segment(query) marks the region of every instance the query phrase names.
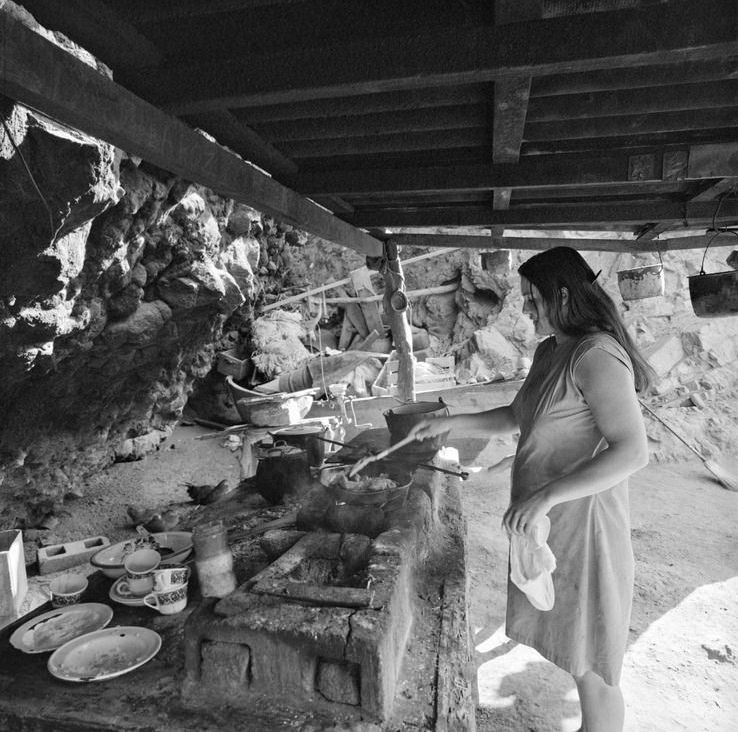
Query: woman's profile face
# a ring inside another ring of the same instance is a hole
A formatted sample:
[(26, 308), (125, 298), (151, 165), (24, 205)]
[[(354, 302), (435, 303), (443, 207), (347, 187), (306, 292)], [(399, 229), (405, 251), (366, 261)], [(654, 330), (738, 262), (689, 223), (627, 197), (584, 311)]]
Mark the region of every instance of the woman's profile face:
[(530, 317), (533, 322), (536, 336), (545, 337), (553, 334), (555, 330), (548, 317), (547, 310), (538, 288), (525, 278), (521, 276), (521, 290), (523, 298), (523, 306), (522, 310), (524, 314)]

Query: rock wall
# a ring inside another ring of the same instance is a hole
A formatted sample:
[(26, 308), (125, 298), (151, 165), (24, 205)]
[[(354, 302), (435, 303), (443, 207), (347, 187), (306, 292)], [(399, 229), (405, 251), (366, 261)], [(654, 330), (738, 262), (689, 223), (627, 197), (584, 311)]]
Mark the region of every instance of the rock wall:
[[(0, 237), (4, 262), (0, 277), (0, 398), (3, 416), (0, 432), (0, 521), (37, 526), (58, 510), (67, 495), (80, 494), (85, 476), (116, 460), (135, 459), (156, 448), (178, 421), (194, 384), (208, 376), (225, 327), (248, 332), (254, 305), (302, 281), (315, 256), (303, 258), (296, 254), (310, 242), (308, 237), (259, 213), (127, 157), (113, 147), (69, 130), (6, 100), (0, 134)], [(329, 261), (340, 265), (347, 257), (339, 253)]]
[[(660, 263), (656, 254), (635, 255), (610, 253), (582, 252), (596, 273), (600, 269), (599, 282), (615, 301), (632, 336), (657, 372), (657, 381), (648, 400), (673, 427), (706, 457), (732, 456), (738, 435), (738, 373), (734, 366), (738, 347), (738, 317), (702, 319), (695, 316), (690, 300), (688, 278), (700, 272), (704, 250), (687, 250), (663, 253), (664, 295), (636, 300), (623, 300), (618, 284), (618, 271)], [(460, 288), (454, 293), (432, 296), (415, 303), (412, 312), (413, 323), (428, 328), (435, 351), (457, 354), (456, 377), (460, 383), (522, 377), (536, 344), (530, 320), (523, 315), (517, 268), (533, 251), (493, 252), (458, 250), (443, 257), (419, 262), (406, 269), (408, 287), (430, 287), (458, 280)], [(662, 462), (691, 456), (689, 451), (657, 422), (647, 418), (653, 458)], [(730, 270), (736, 259), (733, 247), (718, 247), (707, 251), (703, 267), (707, 273)], [(403, 258), (416, 254), (421, 250), (403, 252)]]

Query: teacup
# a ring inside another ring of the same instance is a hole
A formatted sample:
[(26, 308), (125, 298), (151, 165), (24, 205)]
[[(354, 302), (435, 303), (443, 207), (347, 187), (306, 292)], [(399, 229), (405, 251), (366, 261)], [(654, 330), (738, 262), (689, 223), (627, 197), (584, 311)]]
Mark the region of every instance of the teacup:
[(76, 574), (59, 576), (52, 580), (49, 585), (51, 596), (52, 606), (56, 608), (68, 606), (78, 602), (88, 585), (88, 580), (84, 575)]
[(153, 589), (154, 570), (158, 567), (162, 557), (157, 551), (150, 549), (140, 549), (127, 556), (124, 561), (124, 567), (126, 571), (125, 579), (120, 582), (120, 592), (136, 595), (145, 595)]
[(170, 566), (157, 568), (154, 572), (153, 581), (153, 592), (164, 592), (172, 589), (178, 586), (187, 584), (190, 576), (191, 568), (183, 565), (172, 565)]
[(174, 614), (182, 611), (187, 606), (187, 584), (182, 584), (160, 592), (156, 591), (145, 596), (143, 600), (144, 604), (154, 609), (163, 614)]

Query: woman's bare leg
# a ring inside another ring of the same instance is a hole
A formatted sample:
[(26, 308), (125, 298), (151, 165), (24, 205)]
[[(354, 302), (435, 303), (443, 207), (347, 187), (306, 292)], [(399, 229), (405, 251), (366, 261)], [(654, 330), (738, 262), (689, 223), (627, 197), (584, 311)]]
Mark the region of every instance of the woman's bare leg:
[(592, 672), (588, 672), (580, 677), (575, 677), (582, 711), (582, 723), (581, 732), (622, 732), (624, 723), (624, 700), (619, 686), (611, 686), (606, 684), (600, 676)]

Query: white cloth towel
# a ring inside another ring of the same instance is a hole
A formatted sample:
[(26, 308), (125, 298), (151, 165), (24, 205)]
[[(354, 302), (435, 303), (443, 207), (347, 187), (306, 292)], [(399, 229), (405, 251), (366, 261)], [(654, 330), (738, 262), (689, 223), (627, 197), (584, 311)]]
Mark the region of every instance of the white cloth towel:
[(510, 579), (525, 594), (532, 605), (538, 610), (547, 611), (553, 608), (555, 597), (551, 573), (556, 569), (556, 559), (547, 543), (550, 527), (550, 520), (545, 515), (542, 520), (534, 526), (531, 534), (511, 535), (510, 558)]

